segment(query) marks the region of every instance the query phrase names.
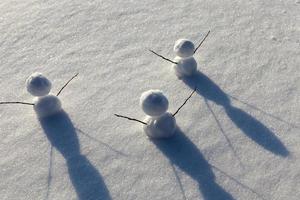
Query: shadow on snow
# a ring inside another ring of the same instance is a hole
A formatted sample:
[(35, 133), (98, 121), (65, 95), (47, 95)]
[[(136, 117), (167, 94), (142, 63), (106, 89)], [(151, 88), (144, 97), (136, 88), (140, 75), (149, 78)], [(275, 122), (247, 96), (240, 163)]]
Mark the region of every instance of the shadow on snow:
[(151, 140), (165, 156), (170, 160), (171, 164), (177, 167), (188, 175), (198, 183), (199, 189), (202, 195), (205, 200), (234, 200), (234, 198), (219, 185), (215, 180), (215, 176), (211, 166), (206, 160), (202, 154), (191, 140), (183, 134), (179, 128), (178, 128), (175, 135), (171, 138), (159, 140)]
[(108, 190), (103, 180), (103, 179), (98, 171), (85, 156), (81, 154), (80, 150), (80, 146), (76, 131), (68, 115), (63, 111), (61, 112), (46, 118), (41, 119), (40, 122), (45, 133), (52, 146), (58, 150), (65, 159), (67, 164), (68, 172), (72, 183), (77, 193), (78, 199), (83, 200), (110, 200), (111, 198)]
[(265, 149), (277, 155), (285, 157), (289, 155), (289, 151), (288, 150), (281, 141), (277, 138), (275, 134), (263, 124), (252, 116), (244, 111), (231, 105), (231, 102), (227, 94), (216, 84), (204, 74), (198, 71), (197, 73), (191, 77), (186, 77), (181, 80), (185, 83), (191, 88), (197, 87), (197, 93), (205, 98), (205, 100), (209, 100), (223, 107), (225, 111), (228, 116), (236, 126), (250, 138)]

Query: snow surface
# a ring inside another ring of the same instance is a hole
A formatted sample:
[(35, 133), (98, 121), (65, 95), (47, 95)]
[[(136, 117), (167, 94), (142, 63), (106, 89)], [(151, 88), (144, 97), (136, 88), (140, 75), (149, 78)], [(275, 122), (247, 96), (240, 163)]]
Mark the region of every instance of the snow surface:
[[(1, 101), (33, 101), (24, 86), (25, 79), (35, 71), (41, 72), (52, 81), (52, 90), (55, 94), (76, 72), (81, 73), (63, 91), (60, 96), (64, 111), (39, 122), (31, 105), (1, 105), (0, 110), (0, 178), (0, 195), (2, 200), (27, 199), (60, 199), (167, 200), (218, 200), (223, 199), (250, 200), (260, 199), (275, 200), (298, 200), (300, 196), (300, 105), (299, 101), (300, 75), (300, 3), (294, 0), (235, 0), (213, 1), (197, 0), (185, 1), (165, 0), (114, 1), (78, 0), (1, 0), (0, 5), (0, 61)], [(114, 112), (143, 120), (144, 113), (138, 104), (141, 92), (157, 87), (164, 91), (170, 103), (169, 110), (174, 112), (183, 102), (196, 84), (198, 91), (175, 117), (179, 128), (175, 137), (169, 140), (150, 140), (143, 132), (142, 124), (115, 117)], [(194, 56), (200, 71), (191, 78), (179, 80), (171, 71), (171, 64), (153, 55), (146, 49), (152, 49), (169, 58), (174, 58), (173, 45), (178, 38), (189, 38), (197, 45), (209, 29), (212, 32)]]

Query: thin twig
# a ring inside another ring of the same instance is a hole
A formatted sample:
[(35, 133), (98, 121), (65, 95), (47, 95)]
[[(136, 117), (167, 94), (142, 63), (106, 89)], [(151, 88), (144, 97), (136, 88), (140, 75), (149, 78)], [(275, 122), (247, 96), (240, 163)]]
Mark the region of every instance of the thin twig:
[(194, 55), (196, 52), (200, 47), (207, 37), (209, 35), (210, 31), (210, 29), (208, 32), (200, 43), (194, 51)]
[(117, 114), (113, 114), (118, 117), (123, 118), (134, 121), (136, 121), (145, 125), (146, 125), (148, 124), (144, 122), (134, 118), (132, 118), (125, 116)]
[(31, 106), (35, 105), (33, 103), (21, 102), (15, 101), (17, 102), (0, 102), (0, 104), (18, 104), (29, 105), (33, 105)]
[(60, 96), (59, 95), (62, 91), (74, 78), (78, 76), (79, 73), (76, 74), (68, 81), (66, 83), (59, 91), (56, 96)]
[(189, 96), (184, 102), (177, 110), (173, 115), (175, 118), (175, 116), (180, 110), (187, 102), (192, 96), (195, 92), (197, 90), (196, 86), (193, 91)]
[(158, 56), (165, 60), (174, 64), (178, 64), (178, 63), (167, 58), (161, 55), (150, 49), (149, 50), (149, 51)]

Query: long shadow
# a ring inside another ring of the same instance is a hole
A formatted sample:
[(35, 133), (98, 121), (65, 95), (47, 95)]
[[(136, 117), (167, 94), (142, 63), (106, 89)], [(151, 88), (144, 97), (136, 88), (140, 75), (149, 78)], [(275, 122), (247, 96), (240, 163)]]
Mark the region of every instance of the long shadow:
[(198, 71), (197, 73), (191, 77), (185, 77), (181, 80), (191, 88), (197, 87), (198, 94), (202, 96), (206, 99), (214, 102), (219, 105), (223, 107), (228, 116), (240, 130), (246, 134), (250, 138), (265, 149), (277, 155), (285, 157), (289, 155), (289, 151), (288, 150), (281, 141), (277, 138), (275, 134), (263, 124), (255, 118), (249, 114), (242, 110), (231, 105), (231, 101), (225, 92), (216, 84), (204, 74)]
[(179, 128), (176, 133), (172, 138), (160, 140), (151, 140), (165, 156), (169, 159), (171, 163), (179, 168), (188, 175), (192, 178), (198, 183), (200, 192), (205, 200), (234, 200), (234, 198), (219, 185), (215, 182), (215, 176), (210, 165), (199, 150), (190, 139), (186, 137), (184, 133), (183, 134)]
[(45, 133), (52, 146), (58, 150), (62, 155), (65, 159), (67, 164), (69, 175), (72, 183), (77, 193), (78, 199), (83, 200), (110, 200), (111, 198), (108, 190), (100, 174), (94, 166), (90, 162), (85, 156), (80, 153), (80, 146), (78, 138), (74, 127), (68, 115), (63, 111), (49, 117), (40, 119), (40, 122)]

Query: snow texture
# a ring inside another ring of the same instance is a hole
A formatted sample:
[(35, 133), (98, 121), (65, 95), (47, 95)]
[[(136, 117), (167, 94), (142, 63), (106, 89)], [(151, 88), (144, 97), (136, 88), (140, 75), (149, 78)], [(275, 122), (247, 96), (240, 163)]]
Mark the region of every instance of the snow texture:
[(43, 96), (49, 94), (49, 93), (51, 89), (51, 82), (44, 76), (40, 73), (36, 72), (31, 75), (30, 75), (26, 81), (26, 83), (27, 91), (34, 96)]
[(173, 49), (177, 56), (185, 58), (186, 57), (188, 57), (193, 56), (195, 48), (195, 47), (192, 41), (191, 41), (187, 39), (178, 39), (175, 43), (174, 47)]
[(195, 74), (197, 70), (197, 64), (196, 60), (192, 57), (185, 58), (179, 57), (178, 56), (174, 58), (174, 61), (178, 63), (179, 64), (173, 64), (173, 69), (175, 70), (175, 74), (180, 78), (184, 77), (185, 76), (191, 76)]
[(150, 116), (159, 116), (165, 113), (168, 109), (169, 104), (168, 100), (165, 96), (162, 91), (158, 90), (152, 90), (154, 89), (143, 92), (140, 98), (140, 105), (145, 113)]
[(45, 96), (40, 97), (36, 97), (34, 100), (34, 109), (39, 118), (50, 116), (61, 111), (62, 107), (61, 108), (61, 103), (58, 97), (54, 95), (50, 94)]
[(168, 138), (174, 135), (174, 132), (176, 128), (176, 121), (172, 114), (168, 112), (166, 112), (160, 116), (156, 117), (147, 116), (145, 120), (144, 121), (148, 124), (143, 126), (145, 132), (149, 137), (153, 139), (157, 139)]
[[(0, 61), (1, 101), (19, 101), (32, 102), (32, 97), (24, 88), (24, 83), (29, 74), (36, 71), (42, 72), (51, 80), (54, 94), (78, 71), (78, 76), (64, 89), (59, 98), (63, 104), (63, 111), (38, 120), (31, 105), (0, 105), (0, 200), (174, 200), (300, 200), (300, 69), (300, 4), (295, 0), (227, 0), (219, 1), (197, 0), (182, 1), (174, 0), (113, 0), (0, 0)], [(161, 140), (152, 140), (145, 135), (141, 123), (114, 117), (114, 112), (142, 120), (146, 115), (138, 104), (141, 92), (154, 88), (164, 91), (170, 103), (168, 111), (174, 113), (196, 86), (198, 90), (176, 116), (176, 129), (172, 138)], [(146, 51), (152, 49), (172, 60), (174, 43), (179, 38), (188, 38), (197, 46), (209, 29), (211, 33), (193, 56), (198, 63), (198, 71), (190, 77), (183, 77), (180, 81), (173, 73), (169, 63)]]

